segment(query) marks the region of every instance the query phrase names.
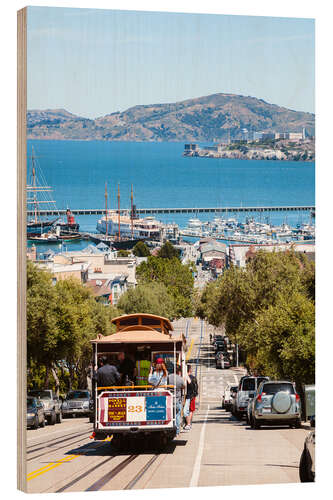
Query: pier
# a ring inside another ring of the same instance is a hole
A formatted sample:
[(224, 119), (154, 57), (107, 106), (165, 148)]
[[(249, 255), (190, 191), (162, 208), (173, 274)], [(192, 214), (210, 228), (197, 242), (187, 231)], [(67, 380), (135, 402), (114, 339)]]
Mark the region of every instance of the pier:
[[(179, 208), (137, 208), (133, 210), (134, 216), (165, 214), (189, 214), (212, 213), (252, 213), (275, 212), (288, 212), (307, 211), (315, 214), (315, 206), (239, 206), (237, 207), (201, 207)], [(71, 213), (74, 215), (104, 215), (106, 210), (102, 208), (90, 209), (83, 208), (85, 209), (71, 209)], [(66, 215), (66, 209), (61, 210), (39, 210), (39, 216), (61, 216)], [(129, 209), (121, 209), (120, 214), (129, 214)], [(28, 211), (27, 216), (34, 216), (34, 211)]]

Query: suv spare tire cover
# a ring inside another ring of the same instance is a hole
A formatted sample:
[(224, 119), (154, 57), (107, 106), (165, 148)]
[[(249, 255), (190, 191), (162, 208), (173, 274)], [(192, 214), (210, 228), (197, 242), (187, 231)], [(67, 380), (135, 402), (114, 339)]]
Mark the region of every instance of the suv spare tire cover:
[(286, 413), (289, 409), (291, 405), (291, 398), (289, 393), (281, 391), (275, 394), (272, 401), (272, 405), (275, 411), (279, 413)]

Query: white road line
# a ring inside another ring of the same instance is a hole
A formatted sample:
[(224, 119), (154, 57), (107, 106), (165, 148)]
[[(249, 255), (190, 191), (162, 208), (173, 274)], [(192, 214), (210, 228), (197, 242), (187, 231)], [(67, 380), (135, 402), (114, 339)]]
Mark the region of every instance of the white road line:
[(209, 404), (207, 410), (207, 411), (205, 416), (203, 425), (201, 431), (199, 444), (195, 462), (194, 466), (190, 483), (189, 487), (197, 487), (200, 473), (202, 454), (203, 454), (204, 442), (204, 438), (207, 418), (209, 410)]

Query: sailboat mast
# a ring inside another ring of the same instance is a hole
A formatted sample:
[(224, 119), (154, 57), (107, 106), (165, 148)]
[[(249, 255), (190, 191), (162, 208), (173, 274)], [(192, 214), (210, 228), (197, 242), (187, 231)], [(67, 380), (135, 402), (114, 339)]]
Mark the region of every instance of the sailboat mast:
[(120, 242), (120, 195), (119, 182), (118, 184), (118, 238)]
[(108, 215), (107, 200), (108, 196), (107, 191), (107, 184), (105, 181), (105, 210), (106, 218), (105, 216), (106, 224), (106, 239), (108, 235)]
[(134, 235), (133, 226), (133, 185), (131, 185), (131, 237), (133, 241), (133, 233)]
[(32, 153), (31, 157), (32, 163), (32, 167), (33, 185), (33, 191), (34, 205), (35, 219), (35, 223), (37, 223), (37, 202), (36, 183), (36, 174), (35, 169), (34, 154), (33, 156), (34, 151), (32, 147)]

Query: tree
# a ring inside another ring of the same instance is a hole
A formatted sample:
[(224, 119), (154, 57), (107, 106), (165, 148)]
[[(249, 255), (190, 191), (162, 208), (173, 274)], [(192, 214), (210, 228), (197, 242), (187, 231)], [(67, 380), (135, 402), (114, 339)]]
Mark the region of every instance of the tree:
[(157, 256), (161, 258), (165, 258), (170, 259), (175, 258), (179, 258), (180, 254), (180, 251), (178, 250), (167, 240), (160, 249)]
[[(53, 286), (51, 273), (40, 269), (28, 260), (27, 265), (27, 348), (28, 382), (30, 386), (34, 384), (48, 387), (50, 374), (52, 373), (57, 386), (62, 386), (65, 378), (70, 388), (74, 385), (86, 386), (86, 377), (91, 357), (91, 345), (90, 340), (96, 337), (98, 333), (105, 335), (112, 333), (111, 318), (119, 314), (117, 310), (111, 306), (106, 307), (96, 302), (90, 291), (86, 288), (76, 279), (60, 280)], [(41, 377), (44, 377), (44, 384), (41, 383)]]
[(166, 317), (170, 319), (173, 319), (175, 315), (175, 305), (172, 296), (168, 293), (167, 289), (163, 283), (155, 282), (139, 285), (135, 288), (130, 289), (121, 296), (118, 302), (117, 306), (124, 314), (140, 313), (138, 312), (154, 314)]
[(133, 250), (133, 254), (138, 257), (143, 257), (150, 256), (150, 251), (146, 244), (142, 241), (140, 241), (134, 246)]
[(52, 285), (52, 275), (47, 271), (39, 269), (31, 261), (27, 261), (27, 362), (29, 373), (33, 377), (34, 371), (33, 363), (45, 367), (45, 377), (44, 381), (47, 387), (49, 380), (49, 373), (52, 366), (59, 358), (61, 355), (59, 332), (55, 308), (56, 300), (56, 294), (55, 289)]
[(178, 258), (163, 258), (151, 256), (146, 261), (140, 264), (137, 268), (137, 278), (140, 284), (148, 284), (152, 282), (156, 282), (163, 283), (167, 289), (168, 293), (173, 297), (175, 305), (175, 317), (187, 317), (192, 315), (192, 298), (194, 282), (193, 274), (189, 265), (183, 265)]
[(129, 250), (121, 249), (117, 251), (117, 256), (120, 257), (128, 257), (130, 255), (130, 251)]
[(247, 356), (247, 364), (253, 369), (274, 377), (285, 377), (294, 379), (299, 384), (314, 380), (314, 319), (315, 275), (314, 263), (309, 261), (306, 256), (292, 251), (271, 253), (260, 251), (249, 260), (245, 269), (233, 267), (225, 271), (224, 275), (215, 282), (206, 285), (197, 308), (197, 314), (216, 326), (224, 324), (227, 334), (233, 342), (238, 343)]
[(302, 294), (296, 292), (289, 296), (280, 295), (275, 305), (271, 305), (264, 311), (258, 311), (254, 321), (246, 323), (242, 333), (242, 344), (248, 353), (255, 360), (253, 367), (275, 379), (290, 379), (296, 382), (299, 387), (303, 384), (313, 384), (315, 379), (315, 307), (312, 301), (307, 298)]

